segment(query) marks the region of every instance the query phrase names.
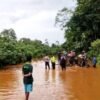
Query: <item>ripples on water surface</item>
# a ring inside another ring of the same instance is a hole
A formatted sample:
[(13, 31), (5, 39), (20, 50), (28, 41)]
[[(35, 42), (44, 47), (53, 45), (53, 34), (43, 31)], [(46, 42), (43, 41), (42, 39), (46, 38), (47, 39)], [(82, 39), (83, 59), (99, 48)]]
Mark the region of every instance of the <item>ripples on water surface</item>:
[[(30, 95), (30, 100), (100, 100), (100, 70), (98, 67), (97, 69), (91, 68), (78, 68), (80, 67), (74, 68), (76, 67), (71, 68), (71, 67), (66, 70), (67, 71), (63, 71), (57, 67), (58, 68), (54, 71), (55, 70), (46, 71), (44, 68), (44, 63), (42, 62), (35, 62), (34, 64), (33, 62), (34, 70), (34, 74), (33, 72), (34, 80), (35, 80), (34, 83), (33, 91)], [(24, 100), (24, 91), (22, 77), (21, 67), (18, 65), (14, 66), (12, 67), (14, 68), (8, 68), (0, 70), (0, 100)]]

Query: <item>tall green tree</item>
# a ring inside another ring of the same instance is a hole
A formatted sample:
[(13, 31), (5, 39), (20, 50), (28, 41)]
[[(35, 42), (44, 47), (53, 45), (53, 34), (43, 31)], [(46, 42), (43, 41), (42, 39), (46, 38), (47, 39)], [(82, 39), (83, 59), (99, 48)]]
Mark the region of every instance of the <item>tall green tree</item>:
[(1, 37), (4, 37), (10, 39), (15, 39), (16, 40), (17, 39), (15, 31), (11, 28), (12, 29), (4, 29), (0, 34)]
[(65, 37), (66, 41), (65, 44), (66, 44), (68, 49), (73, 49), (80, 50), (84, 49), (89, 50), (90, 45), (91, 47), (91, 42), (93, 42), (95, 40), (100, 38), (100, 0), (77, 0), (77, 7), (76, 7), (74, 12), (71, 12), (69, 21), (64, 21), (63, 19), (68, 19), (63, 17), (69, 16), (67, 15), (69, 14), (69, 10), (67, 9), (61, 10), (59, 15), (57, 16), (58, 20), (62, 18), (63, 16), (62, 21), (59, 22), (66, 22), (63, 25), (64, 30), (65, 28)]

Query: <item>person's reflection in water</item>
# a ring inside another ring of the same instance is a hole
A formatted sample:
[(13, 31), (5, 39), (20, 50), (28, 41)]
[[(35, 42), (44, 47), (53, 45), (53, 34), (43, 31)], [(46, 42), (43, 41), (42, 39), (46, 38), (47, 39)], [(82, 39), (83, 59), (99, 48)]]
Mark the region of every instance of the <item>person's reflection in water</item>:
[(49, 70), (45, 70), (45, 81), (48, 82), (49, 80)]
[(57, 81), (55, 79), (56, 75), (56, 71), (54, 70), (52, 70), (51, 74), (52, 82), (53, 82)]

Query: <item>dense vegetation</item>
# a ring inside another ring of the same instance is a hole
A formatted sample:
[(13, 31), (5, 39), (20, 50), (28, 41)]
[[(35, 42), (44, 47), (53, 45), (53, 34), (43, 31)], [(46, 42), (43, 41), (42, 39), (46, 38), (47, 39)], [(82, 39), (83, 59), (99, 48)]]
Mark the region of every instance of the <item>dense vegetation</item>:
[(100, 0), (77, 0), (77, 6), (74, 11), (72, 11), (66, 8), (64, 8), (58, 12), (56, 19), (56, 23), (57, 21), (65, 31), (65, 37), (66, 41), (62, 46), (68, 50), (72, 50), (73, 49), (77, 51), (77, 52), (81, 52), (83, 50), (87, 51), (89, 56), (92, 57), (94, 54), (97, 57), (98, 61), (99, 64), (100, 62)]
[(17, 40), (16, 34), (14, 30), (12, 29), (7, 29), (3, 30), (0, 34), (0, 66), (3, 66), (9, 64), (17, 64), (23, 62), (27, 61), (26, 60), (26, 57), (30, 54), (32, 55), (34, 59), (37, 58), (41, 58), (45, 55), (47, 54), (50, 55), (54, 54), (54, 56), (59, 49), (60, 49), (60, 45), (56, 43), (54, 44), (51, 45), (53, 46), (49, 46), (48, 42), (46, 39), (46, 43), (43, 44), (42, 41), (38, 40), (31, 40), (28, 38), (22, 38), (19, 40)]

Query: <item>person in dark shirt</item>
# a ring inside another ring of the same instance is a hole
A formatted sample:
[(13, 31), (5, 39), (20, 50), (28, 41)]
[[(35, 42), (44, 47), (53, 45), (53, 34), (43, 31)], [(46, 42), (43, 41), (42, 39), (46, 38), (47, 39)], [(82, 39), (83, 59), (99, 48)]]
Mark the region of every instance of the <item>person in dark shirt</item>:
[(31, 64), (31, 61), (32, 57), (33, 56), (29, 55), (27, 57), (27, 62), (23, 65), (22, 70), (23, 76), (23, 80), (25, 91), (25, 95), (26, 99), (24, 100), (28, 100), (29, 99), (29, 95), (32, 90), (33, 86), (33, 75), (32, 77), (33, 68)]
[(92, 59), (93, 67), (96, 68), (96, 65), (97, 61), (96, 57), (95, 55)]
[(66, 69), (66, 58), (64, 54), (63, 56), (62, 54), (60, 63), (62, 70)]

